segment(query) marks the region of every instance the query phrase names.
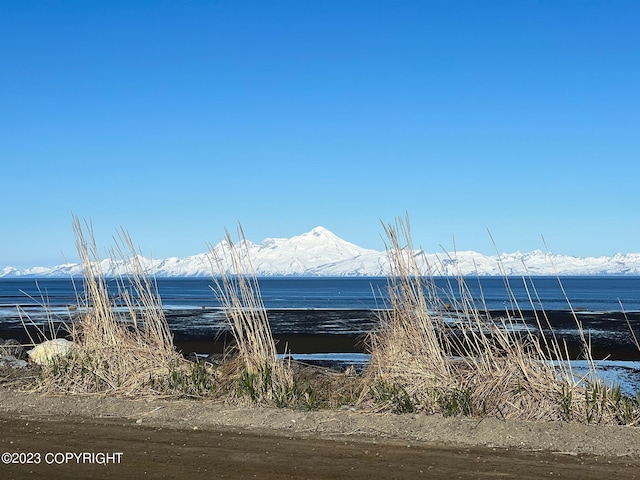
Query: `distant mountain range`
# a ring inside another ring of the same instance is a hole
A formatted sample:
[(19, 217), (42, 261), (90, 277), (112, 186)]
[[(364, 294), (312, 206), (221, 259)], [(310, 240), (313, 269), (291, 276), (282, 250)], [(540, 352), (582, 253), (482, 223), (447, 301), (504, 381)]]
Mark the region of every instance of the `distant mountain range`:
[[(257, 244), (246, 241), (246, 249), (258, 276), (383, 276), (387, 274), (389, 265), (386, 252), (366, 249), (341, 239), (323, 227), (317, 227), (309, 232), (290, 238), (268, 238)], [(550, 254), (537, 250), (529, 253), (519, 252), (490, 256), (471, 251), (436, 254), (419, 251), (413, 252), (424, 266), (424, 273), (429, 273), (428, 264), (434, 275), (574, 275), (640, 275), (640, 254), (618, 254), (612, 257), (579, 257)], [(141, 263), (148, 274), (160, 277), (212, 277), (210, 254), (202, 254), (181, 258), (152, 259), (139, 257)], [(65, 277), (82, 275), (82, 265), (68, 263), (49, 268), (37, 267), (21, 270), (9, 266), (0, 270), (0, 277)], [(126, 274), (129, 270), (124, 261), (102, 260), (102, 271), (107, 276)], [(225, 241), (214, 247), (224, 259)], [(248, 264), (246, 257), (243, 262), (245, 269)]]

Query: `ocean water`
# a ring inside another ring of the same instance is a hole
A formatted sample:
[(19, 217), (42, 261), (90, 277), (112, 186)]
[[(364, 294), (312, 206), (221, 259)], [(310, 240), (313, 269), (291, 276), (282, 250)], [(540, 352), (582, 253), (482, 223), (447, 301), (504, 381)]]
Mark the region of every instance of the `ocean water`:
[[(554, 313), (554, 330), (558, 333), (571, 333), (575, 328), (575, 320), (568, 313), (572, 307), (596, 338), (620, 338), (628, 336), (629, 328), (623, 314), (623, 310), (631, 320), (633, 328), (640, 327), (636, 322), (640, 312), (640, 277), (603, 277), (563, 277), (560, 281), (553, 277), (536, 277), (527, 280), (517, 277), (486, 277), (466, 279), (466, 284), (479, 307), (497, 313), (514, 310), (517, 306), (523, 311), (542, 310)], [(269, 311), (273, 330), (278, 333), (333, 334), (363, 333), (375, 327), (377, 318), (373, 311), (387, 307), (387, 278), (343, 278), (287, 277), (282, 278), (261, 278), (259, 283), (262, 300)], [(76, 304), (78, 296), (82, 296), (82, 285), (67, 279), (0, 278), (0, 332), (21, 327), (21, 315), (38, 324), (43, 324), (49, 319), (64, 319), (69, 317), (69, 306)], [(176, 333), (195, 336), (205, 336), (224, 328), (224, 315), (214, 290), (215, 284), (211, 279), (189, 278), (159, 278), (157, 282), (157, 289), (170, 324)], [(458, 297), (459, 286), (456, 279), (439, 278), (434, 279), (445, 300), (452, 295)], [(118, 290), (115, 281), (110, 281), (109, 286), (116, 302)], [(635, 330), (640, 338), (640, 329)]]
[[(489, 310), (494, 315), (520, 308), (531, 329), (536, 327), (533, 311), (546, 310), (555, 335), (570, 344), (578, 341), (578, 331), (572, 308), (590, 337), (596, 353), (601, 353), (602, 371), (615, 377), (616, 372), (622, 372), (627, 390), (631, 390), (634, 384), (640, 386), (640, 353), (635, 346), (630, 329), (640, 338), (640, 276), (577, 276), (573, 277), (535, 277), (526, 280), (519, 277), (485, 277), (465, 279), (466, 286), (480, 308)], [(258, 279), (262, 299), (268, 311), (272, 329), (275, 335), (360, 335), (375, 329), (378, 323), (378, 311), (387, 305), (387, 278), (310, 278), (283, 277)], [(68, 321), (76, 312), (70, 308), (82, 294), (81, 282), (74, 283), (69, 279), (0, 278), (0, 336), (8, 337), (23, 331), (22, 320), (44, 326), (50, 319), (55, 322)], [(209, 339), (225, 330), (224, 313), (214, 291), (215, 283), (207, 278), (159, 278), (157, 287), (168, 322), (177, 339)], [(459, 286), (455, 278), (436, 278), (435, 282), (443, 299), (458, 297)], [(330, 357), (339, 362), (345, 359), (360, 364), (367, 359), (360, 353), (338, 351), (324, 354), (323, 361)], [(116, 302), (118, 291), (114, 280), (109, 285)], [(313, 358), (304, 352), (295, 352), (303, 359)], [(550, 332), (543, 326), (544, 334)]]

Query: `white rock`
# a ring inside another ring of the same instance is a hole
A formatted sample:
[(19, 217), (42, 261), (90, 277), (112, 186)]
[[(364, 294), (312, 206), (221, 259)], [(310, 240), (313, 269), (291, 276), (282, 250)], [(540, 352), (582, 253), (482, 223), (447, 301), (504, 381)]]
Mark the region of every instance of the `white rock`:
[(65, 339), (54, 339), (52, 340), (46, 341), (36, 346), (27, 352), (30, 358), (30, 360), (39, 365), (47, 365), (52, 363), (59, 358), (68, 356), (72, 351), (74, 347), (74, 343)]

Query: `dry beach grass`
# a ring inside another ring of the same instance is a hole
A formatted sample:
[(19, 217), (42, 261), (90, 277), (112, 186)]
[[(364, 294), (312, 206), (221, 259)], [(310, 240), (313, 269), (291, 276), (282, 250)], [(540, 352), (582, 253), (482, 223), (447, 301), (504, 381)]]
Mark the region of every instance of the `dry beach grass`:
[[(283, 404), (291, 401), (290, 397), (295, 395), (295, 384), (290, 366), (277, 357), (277, 351), (253, 266), (246, 249), (246, 239), (240, 225), (238, 231), (240, 242), (234, 243), (230, 234), (226, 231), (226, 247), (223, 255), (218, 254), (214, 248), (210, 246), (211, 271), (217, 288), (216, 293), (224, 310), (235, 341), (235, 357), (226, 369), (227, 375), (238, 388), (228, 390), (240, 399), (248, 397), (252, 402), (259, 403), (275, 402)], [(242, 274), (247, 268), (250, 274)]]
[[(625, 398), (617, 387), (607, 385), (599, 379), (588, 340), (578, 319), (574, 314), (582, 342), (582, 352), (590, 367), (587, 373), (579, 376), (574, 373), (567, 349), (553, 336), (549, 338), (539, 336), (527, 326), (514, 298), (515, 309), (506, 309), (502, 317), (494, 319), (489, 311), (479, 308), (469, 292), (465, 279), (460, 275), (448, 290), (438, 290), (430, 275), (423, 276), (422, 255), (416, 255), (411, 240), (409, 219), (386, 226), (391, 272), (389, 290), (389, 308), (381, 320), (380, 329), (371, 335), (371, 359), (367, 374), (368, 385), (365, 391), (382, 405), (400, 411), (423, 411), (448, 415), (489, 416), (507, 419), (528, 419), (610, 424), (636, 424), (640, 418), (637, 399)], [(545, 315), (543, 310), (536, 318), (540, 327)]]
[[(78, 253), (84, 266), (83, 291), (78, 297), (77, 309), (82, 312), (78, 319), (68, 325), (68, 335), (74, 343), (74, 350), (72, 354), (45, 364), (34, 388), (40, 392), (79, 394), (98, 393), (130, 396), (135, 395), (159, 393), (156, 386), (165, 384), (171, 373), (189, 368), (189, 363), (176, 350), (173, 344), (173, 338), (163, 313), (161, 301), (154, 289), (154, 284), (145, 274), (133, 247), (131, 240), (125, 232), (120, 235), (121, 245), (111, 252), (113, 257), (121, 260), (132, 268), (127, 276), (114, 279), (116, 286), (116, 293), (109, 289), (107, 280), (102, 272), (100, 259), (90, 224), (83, 224), (75, 217), (74, 228)], [(130, 253), (125, 253), (124, 248), (128, 248)]]

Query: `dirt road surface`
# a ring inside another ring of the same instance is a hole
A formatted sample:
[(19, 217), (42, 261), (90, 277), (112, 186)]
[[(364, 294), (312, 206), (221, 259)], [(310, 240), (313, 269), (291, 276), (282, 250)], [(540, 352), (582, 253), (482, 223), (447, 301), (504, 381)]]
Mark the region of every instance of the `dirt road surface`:
[(82, 397), (46, 396), (0, 390), (0, 479), (41, 478), (45, 479), (110, 478), (118, 479), (149, 478), (196, 479), (200, 478), (261, 479), (478, 479), (513, 478), (524, 479), (557, 478), (595, 479), (640, 478), (640, 434), (637, 428), (588, 426), (529, 422), (502, 422), (495, 419), (445, 419), (437, 416), (375, 415), (350, 411), (305, 412), (280, 409), (241, 408), (196, 401), (172, 400), (130, 400), (96, 396)]

